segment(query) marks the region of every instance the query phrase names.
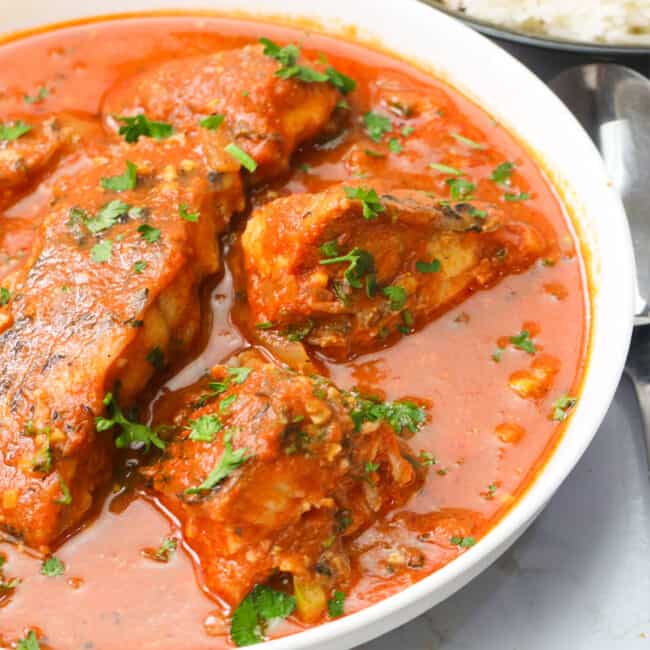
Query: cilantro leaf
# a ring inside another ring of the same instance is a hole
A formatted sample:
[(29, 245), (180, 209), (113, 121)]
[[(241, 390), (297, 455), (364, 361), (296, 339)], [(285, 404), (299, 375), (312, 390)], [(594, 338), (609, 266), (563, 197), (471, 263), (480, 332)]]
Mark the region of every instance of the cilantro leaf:
[(336, 240), (331, 240), (324, 243), (320, 245), (319, 249), (323, 257), (330, 258), (338, 256), (339, 254), (338, 244)]
[(504, 162), (497, 166), (492, 172), (491, 176), (491, 180), (498, 184), (505, 185), (510, 185), (512, 172), (514, 169), (514, 164), (509, 162)]
[(11, 298), (11, 294), (9, 290), (5, 287), (0, 287), (0, 307), (7, 305)]
[(287, 618), (295, 610), (296, 604), (295, 597), (279, 591), (274, 590), (266, 586), (257, 585), (246, 597), (234, 612), (231, 624), (231, 637), (238, 647), (256, 644), (264, 640), (263, 629), (268, 622)]
[(310, 318), (301, 325), (292, 324), (287, 330), (286, 335), (287, 339), (292, 342), (298, 342), (303, 340), (310, 334), (314, 327), (314, 323)]
[(476, 188), (475, 184), (461, 178), (453, 178), (451, 179), (447, 179), (445, 182), (450, 188), (451, 195), (453, 199), (458, 201), (469, 200)]
[(360, 186), (361, 187), (344, 187), (345, 195), (352, 200), (359, 200), (362, 204), (363, 217), (368, 220), (373, 219), (386, 210), (375, 190), (372, 188)]
[(56, 556), (52, 556), (43, 561), (40, 573), (45, 576), (50, 577), (57, 577), (63, 575), (65, 572), (65, 567), (62, 561), (55, 557)]
[(258, 644), (264, 640), (255, 603), (251, 594), (241, 602), (233, 614), (231, 621), (231, 637), (236, 646), (241, 647)]
[(115, 119), (124, 124), (119, 127), (118, 135), (123, 135), (127, 143), (134, 143), (138, 141), (140, 137), (148, 137), (158, 140), (162, 140), (170, 137), (173, 133), (173, 128), (171, 124), (163, 122), (149, 120), (144, 114), (139, 114), (131, 117), (115, 116)]
[(16, 646), (16, 650), (40, 650), (40, 645), (34, 631), (30, 630), (26, 637), (18, 641)]
[(382, 402), (374, 399), (362, 398), (357, 396), (354, 409), (350, 414), (356, 429), (360, 430), (363, 422), (375, 422), (383, 420), (389, 424), (399, 435), (405, 428), (414, 433), (418, 431), (426, 418), (424, 409), (409, 401)]
[(391, 152), (398, 154), (402, 152), (403, 148), (401, 143), (400, 142), (397, 138), (391, 138), (389, 141), (388, 145)]
[(31, 131), (32, 127), (21, 120), (18, 120), (12, 123), (0, 124), (0, 141), (14, 141)]
[(553, 407), (552, 419), (555, 421), (560, 422), (564, 421), (568, 416), (568, 412), (577, 405), (577, 398), (571, 397), (567, 395), (564, 395), (554, 402)]
[(190, 432), (189, 439), (193, 441), (208, 442), (213, 442), (215, 434), (222, 429), (223, 426), (218, 416), (211, 414), (209, 415), (204, 415), (195, 420), (190, 420)]
[(191, 213), (189, 211), (189, 206), (184, 203), (179, 205), (179, 213), (181, 218), (189, 222), (198, 222), (200, 215), (199, 211)]
[(49, 94), (49, 90), (44, 86), (42, 86), (38, 89), (37, 94), (31, 96), (26, 94), (24, 95), (24, 99), (25, 103), (30, 104), (37, 104), (43, 102), (47, 98)]
[(438, 259), (434, 259), (429, 263), (421, 261), (417, 261), (415, 266), (417, 271), (423, 273), (435, 273), (440, 272), (441, 268), (441, 264)]
[(252, 371), (252, 368), (242, 367), (231, 367), (227, 369), (228, 376), (233, 383), (239, 385), (243, 384), (247, 379)]
[(457, 176), (463, 175), (463, 172), (459, 169), (442, 164), (438, 163), (429, 163), (429, 167), (444, 174), (447, 174)]
[(404, 307), (408, 298), (406, 290), (403, 287), (391, 285), (383, 288), (382, 291), (383, 295), (389, 300), (390, 309), (393, 311), (401, 311)]
[(145, 358), (156, 370), (160, 370), (164, 367), (165, 363), (164, 354), (160, 347), (156, 346), (147, 353)]
[(462, 548), (470, 548), (476, 544), (476, 541), (474, 537), (453, 536), (450, 540), (451, 543)]
[(532, 198), (530, 194), (522, 192), (518, 194), (512, 193), (505, 193), (504, 199), (509, 202), (517, 202), (529, 200)]
[(85, 225), (91, 233), (96, 234), (102, 231), (110, 228), (124, 215), (129, 211), (130, 207), (128, 204), (116, 199), (106, 204), (100, 209), (95, 217), (90, 218), (84, 217), (85, 212), (77, 209), (75, 216), (79, 218), (85, 218)]
[(72, 497), (68, 486), (66, 482), (59, 476), (59, 485), (61, 492), (61, 497), (54, 499), (54, 503), (62, 505), (70, 505), (72, 502)]
[(380, 114), (370, 111), (364, 115), (363, 120), (369, 137), (375, 142), (380, 142), (385, 134), (392, 130), (392, 124), (389, 118)]
[(214, 114), (200, 120), (199, 123), (200, 126), (208, 130), (217, 130), (225, 120), (225, 116), (220, 114)]
[(164, 538), (160, 546), (155, 553), (154, 556), (155, 559), (161, 562), (168, 563), (175, 552), (177, 548), (178, 543), (176, 539), (171, 537), (166, 537), (168, 538)]
[(147, 267), (147, 262), (139, 260), (134, 263), (134, 273), (139, 274), (143, 273), (143, 272)]
[(331, 66), (326, 68), (325, 73), (327, 77), (327, 81), (344, 95), (346, 95), (352, 92), (356, 89), (356, 81), (340, 72)]
[(451, 136), (459, 142), (470, 148), (480, 150), (485, 150), (486, 146), (483, 144), (474, 141), (456, 132), (452, 132)]
[(518, 349), (522, 350), (530, 354), (536, 354), (536, 348), (533, 341), (530, 337), (529, 331), (523, 330), (517, 335), (513, 336), (509, 338), (510, 343), (514, 345)]
[(127, 160), (126, 163), (126, 169), (123, 174), (110, 177), (103, 177), (100, 181), (102, 188), (108, 191), (122, 192), (135, 189), (137, 184), (137, 166), (133, 163)]
[(215, 468), (210, 472), (208, 476), (199, 486), (185, 490), (185, 494), (199, 494), (204, 491), (210, 491), (230, 475), (250, 458), (246, 449), (241, 448), (235, 451), (232, 446), (232, 434), (227, 432), (224, 436), (224, 450)]
[(237, 160), (246, 170), (252, 173), (257, 169), (257, 162), (243, 150), (234, 143), (231, 143), (224, 148), (227, 153)]
[(136, 229), (141, 235), (144, 240), (148, 243), (153, 243), (157, 242), (160, 238), (161, 234), (160, 230), (151, 226), (147, 224), (143, 224)]
[(111, 417), (107, 418), (99, 416), (95, 420), (96, 426), (98, 431), (106, 431), (114, 427), (118, 427), (122, 430), (120, 434), (115, 440), (115, 445), (119, 448), (143, 446), (147, 451), (152, 444), (161, 450), (165, 448), (165, 443), (160, 439), (155, 431), (146, 425), (131, 421), (126, 418), (116, 401), (112, 393), (108, 393), (104, 398), (103, 403), (108, 410)]
[(336, 618), (341, 617), (344, 613), (344, 608), (345, 594), (338, 590), (334, 592), (333, 598), (328, 601), (328, 613), (331, 618)]
[(110, 239), (106, 239), (93, 246), (91, 250), (91, 258), (94, 263), (105, 263), (110, 261), (112, 257), (112, 250), (113, 244)]
[[(375, 271), (374, 259), (370, 253), (358, 248), (354, 248), (346, 255), (319, 261), (321, 265), (327, 265), (349, 262), (349, 266), (344, 273), (344, 278), (352, 288), (362, 288), (361, 279), (365, 276), (372, 276)], [(369, 278), (366, 278), (367, 283)]]

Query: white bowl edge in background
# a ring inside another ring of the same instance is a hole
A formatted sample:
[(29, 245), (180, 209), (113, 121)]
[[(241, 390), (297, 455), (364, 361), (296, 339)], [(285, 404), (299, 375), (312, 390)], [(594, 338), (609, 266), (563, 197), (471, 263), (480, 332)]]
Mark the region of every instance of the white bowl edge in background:
[(56, 22), (98, 15), (162, 9), (237, 11), (259, 18), (270, 16), (303, 17), (320, 21), (329, 32), (335, 34), (350, 24), (357, 27), (360, 41), (380, 42), (384, 48), (434, 70), (490, 112), (541, 157), (570, 205), (590, 254), (586, 259), (594, 286), (591, 356), (580, 400), (563, 438), (542, 473), (520, 501), (495, 528), (474, 547), (452, 563), (404, 591), (358, 613), (287, 638), (272, 641), (262, 646), (267, 650), (342, 650), (369, 640), (404, 623), (451, 595), (488, 566), (517, 539), (548, 502), (590, 443), (612, 399), (623, 368), (631, 332), (634, 307), (634, 262), (630, 237), (623, 209), (592, 143), (570, 113), (542, 82), (504, 51), (457, 21), (414, 0), (395, 2), (388, 0), (331, 0), (307, 3), (300, 0), (51, 0), (0, 0), (3, 32), (11, 32)]

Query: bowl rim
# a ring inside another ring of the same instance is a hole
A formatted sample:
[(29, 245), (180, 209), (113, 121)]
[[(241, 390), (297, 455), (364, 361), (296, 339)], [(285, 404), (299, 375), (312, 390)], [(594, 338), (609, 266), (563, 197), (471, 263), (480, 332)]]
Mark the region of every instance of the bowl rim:
[[(610, 221), (606, 247), (593, 253), (604, 253), (601, 260), (588, 252), (583, 258), (590, 280), (598, 290), (592, 298), (591, 346), (579, 402), (568, 422), (562, 438), (533, 482), (515, 504), (476, 545), (450, 563), (400, 592), (350, 615), (289, 636), (268, 641), (257, 646), (266, 650), (342, 650), (372, 639), (410, 620), (454, 593), (486, 568), (518, 538), (544, 507), (576, 464), (595, 435), (614, 395), (623, 369), (632, 330), (635, 294), (635, 269), (631, 237), (621, 202), (615, 194), (596, 149), (578, 122), (549, 88), (522, 64), (484, 36), (444, 12), (434, 11), (420, 0), (402, 0), (398, 10), (390, 0), (357, 0), (351, 8), (347, 0), (331, 0), (324, 6), (305, 6), (302, 0), (284, 0), (279, 17), (276, 0), (112, 0), (110, 15), (96, 10), (106, 0), (62, 0), (51, 4), (44, 0), (23, 0), (29, 9), (40, 3), (45, 10), (26, 21), (17, 21), (16, 32), (32, 21), (34, 27), (56, 26), (78, 16), (103, 18), (120, 17), (119, 11), (132, 12), (135, 3), (140, 14), (148, 13), (148, 9), (177, 7), (183, 15), (210, 8), (215, 14), (229, 14), (258, 21), (294, 23), (303, 16), (309, 24), (319, 23), (318, 31), (376, 49), (378, 42), (383, 50), (445, 80), (476, 103), (480, 103), (480, 94), (452, 79), (430, 57), (420, 58), (409, 53), (409, 43), (389, 39), (391, 19), (402, 20), (406, 26), (422, 32), (429, 28), (479, 54), (482, 65), (489, 65), (523, 83), (530, 101), (541, 102), (551, 117), (571, 132), (573, 148), (585, 154), (584, 165), (593, 176)], [(580, 205), (581, 193), (574, 196), (569, 182), (562, 201), (572, 207), (572, 220), (581, 230), (590, 224)], [(506, 117), (502, 121), (511, 134), (527, 145), (529, 140)], [(540, 149), (530, 147), (544, 169), (549, 170)], [(343, 23), (339, 16), (349, 13), (360, 17)], [(74, 16), (57, 16), (73, 6), (77, 9)], [(360, 18), (368, 14), (376, 27), (365, 25)], [(552, 174), (549, 182), (558, 189), (561, 180)], [(589, 248), (589, 232), (580, 240)], [(615, 316), (606, 318), (603, 303)], [(600, 320), (607, 320), (607, 333), (600, 325)], [(348, 28), (351, 24), (354, 29), (352, 39)], [(383, 4), (383, 12), (378, 11), (377, 4)]]
[(600, 43), (538, 35), (500, 25), (487, 20), (474, 17), (460, 11), (441, 6), (441, 0), (419, 0), (424, 4), (435, 10), (446, 14), (461, 21), (488, 36), (530, 46), (575, 53), (629, 56), (650, 54), (650, 45), (639, 45), (620, 43)]

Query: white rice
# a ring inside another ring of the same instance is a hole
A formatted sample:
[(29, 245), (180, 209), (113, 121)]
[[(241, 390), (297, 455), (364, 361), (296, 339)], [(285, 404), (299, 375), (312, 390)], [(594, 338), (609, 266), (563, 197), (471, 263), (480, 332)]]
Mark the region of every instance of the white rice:
[(640, 45), (650, 45), (650, 0), (445, 0), (441, 3), (451, 9), (464, 12), (469, 16), (514, 30), (568, 40), (593, 43)]

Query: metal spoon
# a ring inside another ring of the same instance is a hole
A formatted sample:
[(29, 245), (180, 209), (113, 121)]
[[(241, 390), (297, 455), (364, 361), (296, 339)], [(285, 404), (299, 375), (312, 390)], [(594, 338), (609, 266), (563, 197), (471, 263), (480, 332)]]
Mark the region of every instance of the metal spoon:
[(640, 74), (626, 67), (612, 64), (593, 64), (568, 69), (551, 81), (550, 86), (576, 116), (600, 150), (612, 180), (619, 191), (630, 223), (637, 266), (637, 295), (634, 333), (626, 364), (626, 372), (634, 384), (642, 414), (648, 454), (650, 463), (650, 264), (647, 259), (650, 254), (650, 82)]

